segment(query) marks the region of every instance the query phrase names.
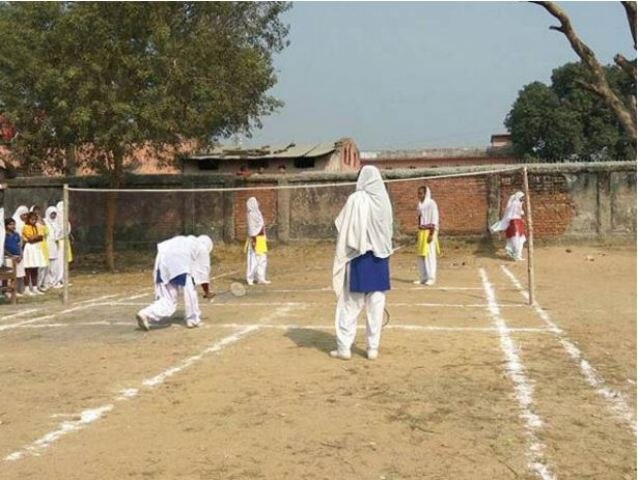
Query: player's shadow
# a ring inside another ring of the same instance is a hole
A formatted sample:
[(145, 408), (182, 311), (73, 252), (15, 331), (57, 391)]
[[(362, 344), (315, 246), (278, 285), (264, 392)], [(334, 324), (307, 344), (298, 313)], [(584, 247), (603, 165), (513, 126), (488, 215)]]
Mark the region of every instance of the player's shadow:
[[(293, 328), (288, 330), (287, 330), (284, 336), (290, 339), (300, 348), (313, 348), (318, 350), (327, 354), (336, 348), (336, 340), (335, 335), (323, 330), (308, 328)], [(353, 345), (351, 353), (364, 356), (366, 355), (366, 351), (354, 345)]]

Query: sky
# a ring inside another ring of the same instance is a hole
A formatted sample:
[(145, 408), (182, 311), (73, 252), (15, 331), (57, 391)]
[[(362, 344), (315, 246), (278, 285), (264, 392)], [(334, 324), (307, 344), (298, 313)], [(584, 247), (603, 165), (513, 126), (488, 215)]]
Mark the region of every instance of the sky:
[[(255, 131), (251, 139), (242, 139), (243, 146), (273, 144), (328, 142), (343, 137), (352, 137), (361, 150), (406, 149), (446, 147), (487, 146), (491, 134), (506, 132), (503, 122), (521, 87), (533, 81), (549, 82), (553, 68), (578, 59), (563, 35), (547, 28), (557, 23), (542, 7), (525, 2), (295, 2), (283, 18), (290, 26), (290, 46), (274, 58), (279, 83), (268, 93), (286, 103), (277, 113), (263, 118), (263, 129)], [(635, 59), (635, 54), (624, 11), (619, 2), (558, 2), (569, 15), (578, 34), (594, 51), (600, 62), (611, 63), (616, 52)]]

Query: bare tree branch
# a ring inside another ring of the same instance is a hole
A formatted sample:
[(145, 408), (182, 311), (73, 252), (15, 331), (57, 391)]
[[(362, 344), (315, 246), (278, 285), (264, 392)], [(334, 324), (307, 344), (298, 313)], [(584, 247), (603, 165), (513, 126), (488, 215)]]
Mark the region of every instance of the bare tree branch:
[(621, 1), (626, 13), (627, 18), (632, 35), (634, 43), (634, 50), (637, 46), (636, 41), (636, 26), (637, 20), (636, 16), (637, 12), (636, 7), (636, 1)]
[[(549, 29), (561, 32), (568, 40), (572, 48), (592, 75), (592, 82), (577, 82), (584, 87), (597, 94), (614, 113), (629, 136), (632, 142), (636, 143), (637, 136), (636, 131), (636, 117), (611, 88), (607, 81), (603, 67), (596, 58), (594, 53), (578, 36), (572, 26), (569, 17), (558, 5), (550, 1), (532, 1), (541, 6), (560, 22), (560, 27), (554, 25)], [(635, 13), (635, 2), (623, 2), (626, 11), (633, 9)], [(632, 31), (635, 39), (635, 17)]]
[(576, 79), (575, 82), (577, 84), (581, 87), (595, 94), (600, 96), (601, 95), (601, 91), (596, 85), (581, 79)]
[(622, 54), (617, 54), (614, 58), (614, 62), (623, 70), (633, 78), (636, 79), (637, 70), (636, 67), (636, 60), (630, 61), (625, 58)]

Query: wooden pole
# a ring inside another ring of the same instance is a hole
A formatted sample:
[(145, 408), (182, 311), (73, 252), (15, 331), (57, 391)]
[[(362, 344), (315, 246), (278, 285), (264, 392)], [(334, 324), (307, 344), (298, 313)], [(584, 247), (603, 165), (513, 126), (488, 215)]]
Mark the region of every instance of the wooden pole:
[(63, 189), (63, 246), (62, 250), (63, 272), (63, 304), (67, 306), (69, 299), (69, 293), (68, 289), (69, 279), (69, 269), (68, 254), (69, 244), (68, 246), (70, 232), (69, 231), (69, 195), (68, 184), (64, 184)]
[(528, 271), (528, 287), (529, 305), (533, 305), (535, 300), (535, 286), (534, 265), (533, 224), (531, 202), (529, 190), (528, 173), (526, 165), (523, 169), (523, 176), (524, 192), (526, 201), (527, 235), (527, 243), (528, 259), (527, 263)]

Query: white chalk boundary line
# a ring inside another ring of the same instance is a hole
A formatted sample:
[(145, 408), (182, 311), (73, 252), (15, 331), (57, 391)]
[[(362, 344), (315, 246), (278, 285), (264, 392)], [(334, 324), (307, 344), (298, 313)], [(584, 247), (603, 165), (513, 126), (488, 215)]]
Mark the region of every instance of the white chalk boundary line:
[[(0, 317), (0, 323), (3, 323), (4, 321), (40, 312), (46, 308), (40, 307), (38, 308), (33, 308), (25, 310), (20, 311), (6, 316)], [(91, 303), (102, 300), (115, 297), (122, 295), (123, 294), (114, 294), (112, 295), (108, 295), (87, 299), (81, 301), (75, 302), (71, 305), (81, 305), (87, 303)]]
[[(334, 308), (334, 304), (328, 304), (320, 302), (231, 302), (203, 302), (202, 306), (223, 307), (227, 307), (231, 308), (238, 307), (253, 307), (276, 306), (297, 306), (301, 307), (310, 306), (324, 306)], [(470, 304), (423, 303), (402, 303), (386, 303), (388, 307), (398, 308), (409, 307), (446, 308), (479, 308), (483, 309), (487, 307), (487, 304), (480, 303)], [(90, 304), (94, 307), (103, 306), (146, 306), (149, 304), (144, 302), (116, 301), (114, 302), (102, 302)], [(501, 308), (526, 308), (529, 306), (522, 304), (497, 304)], [(137, 299), (148, 294), (145, 294), (128, 297), (121, 300), (132, 300)]]
[[(207, 305), (219, 307), (236, 307), (291, 306), (324, 306), (334, 308), (334, 304), (328, 304), (325, 302), (237, 302), (232, 301), (228, 302), (209, 302)], [(484, 309), (488, 305), (483, 303), (467, 304), (426, 303), (400, 303), (387, 303), (386, 307), (418, 307), (441, 308), (479, 308)], [(527, 308), (527, 305), (519, 304), (499, 304), (499, 308)], [(120, 305), (124, 305), (122, 302)]]
[(111, 298), (117, 297), (123, 295), (121, 292), (120, 294), (116, 294), (106, 295), (99, 297), (95, 298), (87, 299), (80, 301), (75, 302), (75, 305), (81, 305), (87, 303), (92, 303), (98, 301), (105, 300)]
[[(94, 408), (86, 409), (77, 414), (56, 414), (62, 416), (80, 417), (78, 420), (68, 420), (61, 422), (55, 430), (47, 433), (33, 442), (11, 453), (4, 458), (5, 462), (16, 461), (27, 455), (39, 456), (45, 450), (62, 437), (70, 433), (78, 431), (93, 423), (115, 408), (115, 402), (129, 400), (139, 395), (139, 388), (128, 388), (120, 391), (111, 403)], [(171, 376), (201, 360), (205, 355), (218, 352), (226, 346), (236, 342), (249, 333), (255, 331), (257, 327), (246, 327), (214, 343), (199, 353), (183, 360), (178, 364), (142, 382), (142, 386), (152, 388), (161, 384)]]
[[(0, 332), (22, 327), (22, 326), (31, 324), (60, 317), (66, 314), (78, 311), (86, 310), (102, 306), (110, 306), (115, 302), (101, 302), (97, 301), (104, 298), (104, 296), (95, 298), (92, 303), (84, 303), (68, 308), (62, 310), (58, 312), (46, 315), (39, 316), (15, 323), (10, 324), (0, 325)], [(128, 300), (138, 298), (140, 294), (137, 294), (122, 298), (119, 300)], [(145, 293), (140, 295), (147, 295)]]
[(501, 316), (494, 290), (487, 276), (485, 269), (480, 268), (479, 273), (488, 305), (487, 309), (494, 325), (499, 333), (501, 349), (506, 361), (506, 372), (513, 384), (515, 393), (525, 425), (525, 432), (528, 438), (527, 455), (529, 462), (527, 466), (543, 480), (555, 480), (555, 476), (545, 463), (544, 456), (545, 445), (539, 439), (536, 432), (542, 425), (542, 419), (534, 412), (533, 403), (533, 388), (527, 377), (519, 355), (519, 349), (511, 337), (510, 330)]
[[(121, 390), (111, 403), (94, 408), (86, 409), (77, 414), (57, 414), (55, 415), (80, 419), (61, 422), (55, 430), (47, 433), (33, 442), (11, 453), (4, 458), (5, 462), (17, 461), (28, 455), (38, 456), (58, 440), (69, 433), (76, 432), (95, 422), (114, 409), (116, 402), (120, 402), (130, 400), (138, 396), (141, 388), (152, 389), (164, 383), (168, 378), (197, 363), (210, 354), (217, 353), (227, 346), (237, 342), (249, 334), (258, 331), (261, 326), (257, 324), (243, 327), (234, 333), (215, 342), (197, 354), (186, 358), (177, 364), (152, 377), (142, 380), (140, 388), (126, 388)], [(291, 307), (279, 307), (261, 320), (265, 323), (290, 313)]]
[[(99, 307), (121, 305), (135, 305), (121, 302), (123, 301), (140, 299), (147, 296), (154, 290), (151, 288), (144, 288), (136, 291), (141, 293), (136, 293), (132, 295), (124, 297), (120, 294), (105, 295), (77, 302), (71, 307), (52, 314), (44, 315), (20, 322), (6, 325), (0, 325), (0, 332), (17, 328), (21, 328), (25, 325), (36, 323), (41, 321), (53, 319), (69, 313)], [(32, 309), (23, 312), (0, 318), (0, 321), (7, 319), (25, 315), (29, 313), (34, 313), (42, 309)], [(233, 270), (211, 278), (214, 279), (233, 274), (240, 270)], [(113, 301), (105, 302), (108, 299), (114, 299)]]
[[(209, 323), (204, 322), (201, 328), (226, 328), (235, 329), (254, 326), (264, 329), (289, 330), (334, 330), (334, 325), (311, 325), (289, 324), (257, 324), (225, 323), (221, 324)], [(457, 332), (498, 332), (499, 330), (494, 327), (472, 327), (450, 326), (423, 325), (405, 324), (391, 324), (383, 328), (391, 330), (428, 331)], [(120, 322), (94, 321), (92, 322), (55, 323), (24, 325), (16, 328), (30, 329), (61, 328), (85, 326), (105, 326), (109, 327), (118, 326), (134, 327), (136, 322)], [(534, 333), (552, 333), (549, 329), (544, 328), (524, 327), (518, 328), (510, 328), (509, 332)], [(172, 323), (167, 327), (181, 327), (176, 323)], [(363, 324), (356, 327), (361, 330), (366, 328)]]
[[(535, 300), (533, 307), (538, 316), (544, 321), (548, 328), (557, 338), (570, 358), (578, 364), (580, 372), (584, 379), (595, 391), (599, 395), (605, 400), (612, 413), (630, 428), (635, 436), (637, 432), (635, 415), (633, 410), (629, 406), (623, 393), (608, 386), (605, 380), (584, 356), (576, 344), (567, 337), (562, 329), (552, 321), (550, 315)], [(501, 270), (510, 280), (525, 300), (529, 300), (529, 295), (517, 278), (506, 266), (501, 265)]]
[[(483, 289), (480, 287), (453, 286), (449, 287), (419, 286), (415, 286), (413, 287), (394, 287), (389, 291), (429, 291), (433, 290), (444, 291), (470, 291), (474, 290), (478, 291)], [(264, 289), (260, 289), (259, 292), (288, 293), (324, 292), (334, 293), (333, 289), (329, 287), (313, 288), (285, 289), (270, 288), (266, 287)]]
[(2, 322), (27, 315), (35, 313), (41, 311), (41, 309), (37, 308), (32, 308), (34, 309), (30, 309), (21, 311), (8, 315), (7, 315), (0, 317), (0, 322)]

